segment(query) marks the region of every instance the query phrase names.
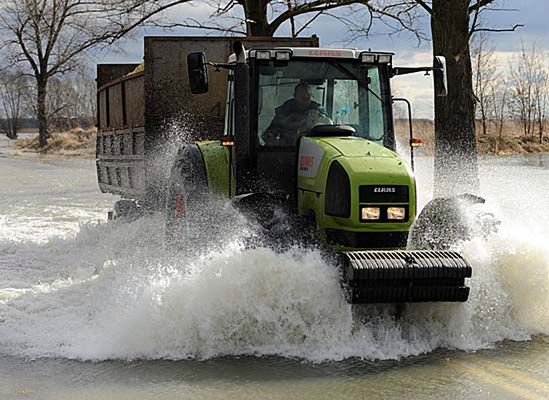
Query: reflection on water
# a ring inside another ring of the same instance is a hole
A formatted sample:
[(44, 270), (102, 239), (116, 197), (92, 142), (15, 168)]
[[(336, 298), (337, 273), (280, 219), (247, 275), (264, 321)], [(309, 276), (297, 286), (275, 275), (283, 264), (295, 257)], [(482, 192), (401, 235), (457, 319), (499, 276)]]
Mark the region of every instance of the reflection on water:
[(541, 399), (549, 395), (549, 373), (546, 367), (547, 341), (541, 337), (527, 343), (502, 343), (494, 349), (468, 354), (449, 351), (437, 351), (427, 355), (396, 361), (373, 362), (358, 360), (313, 364), (281, 358), (224, 358), (199, 362), (193, 361), (147, 361), (86, 363), (68, 360), (52, 359), (25, 360), (7, 357), (0, 358), (0, 390), (1, 398), (62, 399), (313, 399), (400, 399), (408, 397), (427, 399), (453, 398), (460, 399), (514, 399), (518, 398)]

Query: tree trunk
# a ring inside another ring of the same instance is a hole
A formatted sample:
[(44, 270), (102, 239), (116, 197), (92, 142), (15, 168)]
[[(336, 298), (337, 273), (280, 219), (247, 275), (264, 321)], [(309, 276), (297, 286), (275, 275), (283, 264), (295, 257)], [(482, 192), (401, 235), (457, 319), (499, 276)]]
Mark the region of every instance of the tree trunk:
[(449, 92), (447, 97), (435, 97), (435, 131), (434, 192), (436, 197), (455, 195), (462, 193), (477, 193), (479, 189), (477, 146), (475, 131), (474, 108), (474, 100), (471, 59), (469, 45), (469, 17), (468, 8), (471, 0), (432, 0), (432, 20), (431, 24), (434, 55), (441, 55), (446, 57), (448, 74), (448, 88)]
[(244, 8), (246, 20), (247, 32), (247, 36), (253, 37), (262, 36), (273, 36), (269, 23), (267, 15), (267, 3), (263, 0), (245, 0), (245, 4)]
[(13, 140), (17, 139), (18, 135), (18, 124), (19, 122), (16, 117), (15, 120), (13, 117), (8, 119), (8, 129), (7, 136), (8, 138)]
[[(484, 105), (481, 105), (481, 110), (482, 126), (483, 136), (487, 135), (487, 120), (486, 111)], [(483, 100), (484, 102), (484, 99)]]
[(39, 143), (40, 147), (45, 147), (47, 144), (47, 115), (46, 106), (47, 84), (47, 78), (41, 77), (37, 77), (37, 116), (39, 127)]

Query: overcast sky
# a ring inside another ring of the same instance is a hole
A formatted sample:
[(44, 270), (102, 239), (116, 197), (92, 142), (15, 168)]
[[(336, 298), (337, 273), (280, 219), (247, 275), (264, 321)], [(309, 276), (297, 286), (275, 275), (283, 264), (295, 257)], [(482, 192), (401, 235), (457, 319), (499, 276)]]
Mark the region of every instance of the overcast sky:
[[(517, 23), (526, 25), (512, 33), (493, 33), (491, 39), (504, 65), (512, 60), (515, 53), (520, 50), (522, 41), (530, 46), (535, 43), (539, 50), (549, 54), (549, 0), (500, 0), (496, 2), (498, 10), (487, 10), (484, 14), (483, 26), (494, 28), (508, 28)], [(320, 45), (324, 47), (353, 47), (384, 51), (391, 51), (396, 53), (394, 61), (395, 65), (429, 65), (431, 61), (431, 44), (428, 40), (420, 43), (414, 35), (408, 32), (388, 36), (389, 29), (381, 23), (375, 23), (371, 35), (367, 38), (357, 38), (349, 43), (349, 34), (346, 26), (330, 17), (319, 17), (302, 36), (309, 36), (315, 33), (320, 39)], [(140, 62), (143, 57), (143, 36), (162, 35), (211, 35), (216, 33), (194, 29), (180, 29), (169, 32), (160, 30), (144, 29), (135, 33), (133, 38), (120, 43), (117, 50), (102, 51), (97, 56), (96, 62)], [(418, 73), (417, 75), (396, 78), (394, 83), (399, 95), (409, 97), (413, 102), (415, 116), (419, 118), (432, 118), (432, 80)], [(168, 16), (173, 20), (192, 18), (205, 21), (212, 10), (202, 5), (184, 5), (170, 11)], [(429, 36), (429, 19), (426, 15), (420, 21), (420, 28)], [(289, 27), (285, 26), (277, 32), (277, 36), (287, 36)]]

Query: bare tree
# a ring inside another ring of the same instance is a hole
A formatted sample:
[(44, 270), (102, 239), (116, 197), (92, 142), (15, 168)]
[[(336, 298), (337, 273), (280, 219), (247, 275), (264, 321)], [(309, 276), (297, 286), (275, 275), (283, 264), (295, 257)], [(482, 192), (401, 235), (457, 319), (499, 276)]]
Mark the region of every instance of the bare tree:
[(16, 64), (22, 63), (27, 66), (36, 83), (36, 109), (39, 126), (40, 146), (47, 145), (47, 100), (48, 84), (51, 78), (71, 72), (79, 65), (81, 56), (94, 47), (100, 44), (111, 43), (120, 38), (145, 21), (172, 6), (188, 2), (190, 0), (99, 0), (95, 1), (81, 0), (3, 0), (0, 4), (0, 35), (4, 40), (0, 47), (11, 57), (10, 62)]
[[(292, 36), (296, 37), (300, 34), (315, 20), (321, 15), (325, 14), (332, 10), (347, 6), (360, 4), (367, 6), (370, 1), (365, 0), (245, 0), (208, 0), (214, 11), (211, 16), (209, 25), (196, 21), (188, 21), (184, 23), (177, 23), (170, 26), (181, 26), (211, 29), (232, 33), (237, 33), (248, 36), (260, 36), (269, 37), (274, 35), (285, 23), (289, 22)], [(299, 27), (296, 20), (300, 16), (308, 16)]]
[(495, 153), (498, 153), (499, 144), (502, 139), (504, 125), (509, 114), (508, 100), (509, 98), (509, 88), (507, 82), (499, 76), (494, 83), (489, 89), (490, 102), (492, 106), (492, 111), (491, 120), (493, 121), (497, 138)]
[(78, 127), (87, 128), (92, 127), (95, 119), (96, 101), (96, 87), (94, 79), (88, 74), (84, 73), (80, 73), (74, 75), (51, 79), (48, 95), (48, 128), (52, 128), (58, 130), (64, 130)]
[(288, 22), (292, 37), (297, 37), (307, 31), (313, 23), (323, 16), (332, 18), (342, 24), (350, 34), (350, 40), (366, 35), (370, 30), (375, 19), (379, 19), (390, 28), (390, 33), (406, 30), (416, 33), (419, 39), (426, 38), (414, 23), (418, 7), (416, 3), (408, 4), (409, 0), (400, 1), (396, 3), (392, 0), (204, 0), (213, 9), (208, 21), (200, 21), (193, 19), (189, 19), (182, 21), (157, 21), (151, 24), (166, 28), (183, 27), (218, 31), (226, 34), (250, 36), (273, 36)]
[(536, 122), (538, 130), (539, 142), (541, 145), (543, 142), (544, 130), (549, 103), (549, 74), (547, 70), (544, 66), (545, 65), (540, 55), (538, 55), (539, 63), (538, 62), (534, 90), (534, 96), (536, 109), (535, 110)]
[(520, 122), (525, 136), (533, 136), (537, 127), (541, 142), (543, 139), (544, 123), (547, 110), (549, 93), (548, 82), (549, 78), (548, 73), (545, 67), (543, 56), (537, 51), (535, 43), (530, 50), (523, 45), (520, 55), (514, 58), (510, 63), (509, 72), (511, 84), (512, 94), (511, 100), (515, 116)]
[(4, 72), (0, 77), (0, 110), (3, 118), (0, 118), (0, 132), (5, 134), (9, 139), (16, 139), (18, 135), (20, 118), (23, 110), (23, 99), (26, 88), (26, 84), (24, 79), (20, 73), (9, 74)]
[(476, 99), (476, 116), (481, 122), (483, 136), (487, 134), (490, 117), (494, 114), (494, 85), (498, 71), (498, 65), (495, 53), (495, 48), (489, 41), (486, 32), (480, 32), (472, 41), (473, 75), (474, 91)]

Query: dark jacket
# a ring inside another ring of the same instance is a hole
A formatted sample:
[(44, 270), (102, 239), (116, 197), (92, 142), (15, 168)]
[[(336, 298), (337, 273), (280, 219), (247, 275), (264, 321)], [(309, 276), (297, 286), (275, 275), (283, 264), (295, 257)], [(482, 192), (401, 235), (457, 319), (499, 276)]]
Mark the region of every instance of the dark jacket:
[(271, 144), (286, 145), (296, 145), (298, 130), (306, 127), (309, 111), (316, 110), (321, 114), (326, 115), (326, 113), (319, 103), (312, 101), (306, 109), (299, 109), (294, 98), (285, 102), (275, 110), (275, 116), (269, 126), (264, 133), (263, 137), (267, 145)]

